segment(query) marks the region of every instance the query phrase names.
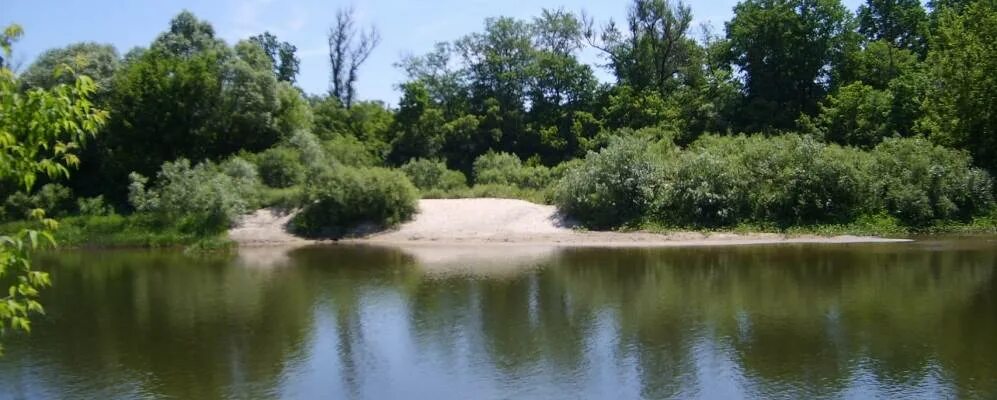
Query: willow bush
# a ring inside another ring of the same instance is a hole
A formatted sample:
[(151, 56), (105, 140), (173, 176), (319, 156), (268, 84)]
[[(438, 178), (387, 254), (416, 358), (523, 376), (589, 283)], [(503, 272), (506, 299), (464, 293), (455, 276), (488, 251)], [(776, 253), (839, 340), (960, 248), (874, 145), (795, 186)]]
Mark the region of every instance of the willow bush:
[(337, 166), (327, 169), (309, 180), (306, 191), (306, 206), (292, 221), (292, 228), (299, 233), (313, 237), (341, 238), (366, 228), (380, 228), (389, 227), (410, 219), (416, 213), (418, 194), (417, 190), (402, 172), (383, 168), (359, 168), (344, 166)]
[(919, 138), (889, 138), (870, 151), (820, 142), (809, 136), (788, 134), (779, 136), (704, 136), (685, 149), (675, 152), (668, 146), (653, 146), (643, 139), (621, 138), (599, 153), (591, 153), (579, 164), (571, 168), (557, 186), (555, 202), (562, 212), (589, 227), (608, 228), (648, 221), (667, 226), (706, 228), (729, 227), (745, 223), (783, 227), (851, 223), (863, 217), (885, 215), (896, 219), (906, 226), (917, 228), (948, 220), (965, 221), (987, 213), (994, 205), (992, 180), (985, 171), (973, 167), (969, 156), (964, 152), (944, 148)]
[(440, 161), (417, 158), (411, 160), (399, 168), (411, 181), (417, 188), (423, 191), (429, 191), (436, 190), (446, 192), (463, 189), (467, 189), (467, 181), (465, 175), (459, 171), (449, 170), (444, 162)]
[(609, 146), (599, 152), (589, 152), (583, 161), (570, 168), (555, 188), (554, 202), (561, 211), (584, 225), (593, 228), (606, 228), (628, 224), (648, 214), (661, 190), (661, 185), (665, 183), (665, 165), (649, 152), (649, 140), (633, 137), (622, 137), (611, 142)]

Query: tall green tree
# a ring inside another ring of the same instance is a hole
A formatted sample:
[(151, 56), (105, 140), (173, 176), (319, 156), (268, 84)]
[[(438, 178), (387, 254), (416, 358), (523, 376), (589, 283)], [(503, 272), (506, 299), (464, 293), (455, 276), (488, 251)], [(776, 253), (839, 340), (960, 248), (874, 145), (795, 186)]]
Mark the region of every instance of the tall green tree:
[(976, 163), (992, 171), (997, 171), (997, 72), (997, 14), (997, 4), (992, 1), (974, 1), (960, 13), (954, 8), (944, 8), (939, 11), (938, 27), (932, 38), (932, 46), (927, 59), (930, 81), (922, 108), (923, 118), (918, 121), (919, 128), (930, 135), (933, 140), (942, 144), (969, 150), (973, 155)]
[(730, 61), (743, 73), (746, 107), (742, 129), (748, 130), (791, 129), (800, 113), (814, 115), (819, 101), (836, 85), (835, 73), (843, 65), (849, 51), (854, 51), (858, 44), (854, 32), (854, 20), (846, 8), (837, 0), (744, 0), (734, 8), (734, 18), (725, 25), (730, 46)]
[(628, 10), (626, 26), (621, 28), (612, 19), (600, 30), (596, 29), (591, 18), (587, 18), (584, 35), (590, 44), (604, 52), (609, 57), (609, 66), (613, 71), (619, 83), (630, 86), (639, 91), (650, 89), (658, 91), (663, 96), (677, 86), (701, 78), (700, 50), (694, 39), (688, 36), (692, 20), (691, 8), (681, 1), (673, 3), (669, 0), (633, 0)]
[(926, 50), (927, 42), (928, 16), (920, 0), (867, 0), (865, 4), (859, 7), (857, 14), (859, 31), (870, 41), (883, 41), (898, 49), (908, 50), (923, 55)]
[(172, 20), (168, 31), (160, 35), (147, 49), (128, 55), (120, 72), (116, 74), (108, 104), (113, 112), (106, 132), (97, 143), (99, 154), (94, 155), (101, 167), (88, 173), (89, 186), (103, 188), (112, 199), (123, 200), (128, 173), (137, 172), (146, 176), (153, 176), (162, 163), (183, 157), (195, 162), (220, 158), (241, 150), (259, 151), (271, 146), (281, 138), (278, 116), (280, 104), (277, 94), (277, 82), (272, 73), (272, 64), (262, 48), (248, 41), (237, 43), (234, 49), (215, 37), (211, 25), (184, 11)]
[(251, 37), (250, 40), (260, 46), (269, 58), (273, 67), (273, 71), (274, 75), (278, 81), (294, 83), (297, 77), (299, 70), (300, 59), (295, 54), (297, 50), (296, 46), (287, 42), (282, 42), (274, 35), (267, 31), (262, 34)]
[[(61, 48), (48, 50), (43, 53), (19, 76), (25, 87), (50, 88), (62, 83), (69, 84), (75, 80), (75, 74), (87, 76), (94, 80), (98, 87), (98, 92), (106, 94), (109, 90), (113, 76), (118, 70), (120, 66), (120, 58), (116, 50), (112, 45), (89, 42), (81, 42)], [(72, 71), (67, 73), (66, 66)]]
[[(96, 108), (89, 99), (98, 88), (93, 80), (78, 74), (71, 84), (61, 83), (49, 88), (32, 88), (25, 91), (20, 90), (13, 72), (5, 66), (0, 66), (0, 157), (0, 185), (14, 184), (26, 191), (32, 190), (39, 177), (64, 178), (79, 161), (74, 153), (82, 142), (97, 132), (108, 114)], [(32, 210), (32, 216), (41, 221), (42, 229), (24, 229), (13, 235), (0, 235), (0, 281), (11, 285), (0, 296), (0, 337), (10, 330), (30, 331), (31, 326), (29, 318), (32, 313), (40, 313), (44, 310), (38, 300), (39, 290), (51, 283), (47, 274), (33, 269), (31, 263), (32, 253), (40, 247), (55, 244), (50, 232), (58, 226), (55, 220), (45, 218), (45, 210)], [(0, 32), (0, 49), (5, 57), (9, 57), (12, 43), (21, 36), (22, 31), (18, 25), (11, 25)]]
[(399, 165), (403, 164), (414, 158), (439, 158), (444, 145), (445, 138), (443, 129), (444, 121), (442, 111), (434, 107), (427, 89), (419, 80), (401, 85), (403, 93), (395, 119), (393, 131), (397, 135), (391, 144), (391, 150), (388, 157), (389, 162)]

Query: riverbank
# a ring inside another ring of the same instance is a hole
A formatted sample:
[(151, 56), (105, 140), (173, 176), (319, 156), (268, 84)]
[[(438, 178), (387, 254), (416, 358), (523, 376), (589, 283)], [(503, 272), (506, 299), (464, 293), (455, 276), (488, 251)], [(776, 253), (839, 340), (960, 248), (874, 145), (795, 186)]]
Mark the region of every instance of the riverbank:
[[(563, 218), (553, 206), (536, 204), (521, 200), (486, 198), (471, 199), (424, 199), (419, 201), (419, 211), (414, 219), (394, 229), (358, 238), (341, 240), (346, 243), (364, 243), (388, 245), (493, 245), (516, 244), (568, 246), (577, 247), (650, 247), (743, 245), (793, 243), (858, 243), (907, 241), (873, 236), (840, 235), (830, 236), (807, 234), (737, 232), (701, 232), (683, 231), (661, 232), (636, 231), (632, 232), (588, 231), (577, 229), (574, 223)], [(300, 238), (288, 233), (287, 224), (292, 216), (269, 209), (264, 209), (243, 218), (236, 227), (229, 231), (229, 238), (242, 246), (303, 245), (317, 242)]]

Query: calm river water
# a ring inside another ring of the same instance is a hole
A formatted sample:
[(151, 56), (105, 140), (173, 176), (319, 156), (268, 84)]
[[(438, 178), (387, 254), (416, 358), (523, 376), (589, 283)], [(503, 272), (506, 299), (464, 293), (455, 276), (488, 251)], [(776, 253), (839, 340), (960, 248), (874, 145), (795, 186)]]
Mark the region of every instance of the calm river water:
[(7, 337), (0, 363), (0, 398), (105, 399), (115, 398), (464, 399), (583, 398), (600, 399), (661, 398), (997, 398), (997, 241), (962, 239), (862, 245), (783, 245), (719, 248), (629, 249), (562, 249), (543, 247), (415, 247), (404, 249), (351, 246), (245, 250), (233, 258), (191, 258), (172, 251), (75, 251), (46, 256), (40, 262), (51, 274), (55, 285), (43, 295), (48, 315), (38, 318), (31, 336)]

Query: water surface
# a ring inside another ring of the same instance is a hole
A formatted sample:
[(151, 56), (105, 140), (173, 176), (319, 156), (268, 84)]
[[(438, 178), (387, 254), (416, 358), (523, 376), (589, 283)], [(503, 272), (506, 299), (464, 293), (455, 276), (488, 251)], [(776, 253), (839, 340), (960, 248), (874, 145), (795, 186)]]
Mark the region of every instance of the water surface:
[(722, 248), (626, 249), (561, 249), (545, 247), (418, 247), (402, 249), (355, 246), (312, 247), (293, 250), (247, 250), (235, 257), (200, 259), (163, 251), (75, 251), (49, 255), (40, 260), (56, 284), (43, 295), (48, 314), (36, 321), (32, 335), (5, 339), (6, 355), (0, 359), (0, 398), (295, 398), (391, 399), (602, 398), (996, 398), (997, 390), (997, 242), (980, 238), (895, 244), (839, 245), (780, 245)]

